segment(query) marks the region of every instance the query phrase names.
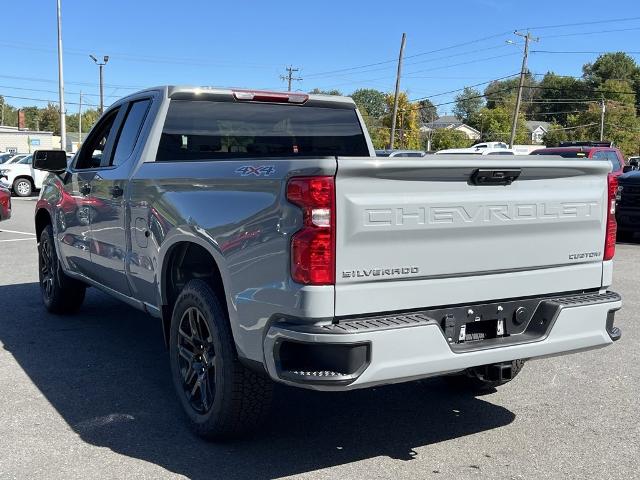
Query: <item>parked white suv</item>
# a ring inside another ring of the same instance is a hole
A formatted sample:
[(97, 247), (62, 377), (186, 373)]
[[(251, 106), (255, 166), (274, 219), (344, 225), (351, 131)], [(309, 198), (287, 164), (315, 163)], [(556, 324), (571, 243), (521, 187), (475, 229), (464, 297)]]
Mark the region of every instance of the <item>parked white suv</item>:
[(17, 162), (0, 166), (0, 183), (14, 192), (15, 196), (26, 197), (31, 196), (34, 190), (39, 190), (47, 173), (45, 172), (33, 169), (32, 162), (32, 155), (28, 155)]

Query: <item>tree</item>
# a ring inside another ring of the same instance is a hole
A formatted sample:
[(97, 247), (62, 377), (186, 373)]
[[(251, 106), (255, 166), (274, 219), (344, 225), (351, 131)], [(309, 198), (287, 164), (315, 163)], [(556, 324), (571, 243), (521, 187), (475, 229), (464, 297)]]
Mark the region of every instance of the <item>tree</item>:
[[(625, 155), (636, 155), (640, 146), (640, 123), (635, 106), (636, 102), (636, 96), (629, 82), (610, 79), (601, 83), (602, 95), (607, 99), (606, 104), (604, 128), (604, 138), (614, 142)], [(601, 108), (599, 104), (591, 104), (587, 111), (569, 116), (567, 122), (569, 129), (567, 133), (570, 140), (591, 140), (598, 139), (600, 135)]]
[[(393, 149), (418, 149), (421, 147), (420, 142), (419, 116), (417, 105), (410, 103), (406, 92), (401, 92), (398, 97), (398, 109), (396, 119), (396, 134)], [(386, 94), (387, 109), (391, 112), (394, 104), (394, 94)], [(383, 119), (383, 125), (390, 129), (391, 127), (391, 113)]]
[(434, 131), (431, 138), (431, 148), (434, 150), (438, 150), (454, 148), (465, 148), (471, 146), (472, 142), (463, 132), (449, 128), (445, 128), (443, 129), (439, 129)]
[(640, 69), (634, 59), (630, 56), (623, 52), (613, 52), (600, 55), (594, 63), (588, 63), (583, 66), (583, 75), (586, 80), (594, 85), (599, 85), (608, 80), (615, 80), (626, 81), (635, 87), (640, 80)]
[(40, 129), (44, 131), (52, 131), (54, 135), (60, 135), (60, 111), (57, 105), (50, 103), (46, 107), (40, 110)]
[(543, 137), (543, 141), (544, 145), (548, 147), (555, 146), (559, 146), (560, 142), (568, 140), (567, 131), (558, 123), (553, 122), (550, 126), (548, 131)]
[(342, 92), (336, 89), (327, 90), (323, 90), (318, 88), (315, 88), (308, 93), (313, 94), (330, 95), (334, 95), (341, 96)]
[[(556, 122), (562, 125), (566, 125), (568, 116), (586, 109), (588, 105), (583, 101), (593, 97), (587, 84), (584, 80), (578, 79), (572, 77), (560, 76), (552, 72), (547, 72), (539, 84), (537, 90), (538, 94), (536, 100), (540, 102), (535, 104), (529, 109), (529, 113), (534, 117), (551, 122)], [(572, 99), (576, 102), (568, 102), (567, 99)]]
[(376, 118), (380, 118), (388, 113), (388, 109), (384, 93), (374, 89), (358, 89), (351, 94), (351, 97), (354, 101), (363, 115), (367, 115)]
[(423, 125), (431, 122), (438, 119), (437, 109), (432, 102), (428, 99), (423, 99), (418, 102), (420, 123)]
[[(486, 107), (482, 109), (473, 116), (470, 123), (473, 125), (478, 125), (482, 124), (483, 140), (508, 142), (510, 138), (511, 126), (513, 115), (512, 109), (506, 106), (497, 106), (491, 109)], [(526, 144), (530, 143), (530, 136), (526, 126), (524, 114), (520, 111), (517, 124), (515, 143), (520, 144)]]
[(455, 97), (455, 105), (453, 109), (453, 112), (456, 117), (466, 122), (475, 114), (479, 112), (483, 106), (483, 101), (481, 93), (476, 89), (469, 87), (464, 87), (463, 91)]
[[(487, 108), (493, 109), (498, 106), (510, 106), (515, 104), (519, 82), (519, 77), (509, 79), (493, 81), (485, 88), (486, 104)], [(530, 88), (536, 86), (535, 78), (530, 73), (526, 73), (525, 78), (522, 99), (525, 104), (533, 99), (536, 95), (536, 89)]]
[[(100, 115), (97, 109), (89, 109), (82, 112), (82, 133), (88, 133), (89, 131), (97, 121)], [(78, 115), (76, 112), (75, 114), (67, 115), (66, 119), (68, 132), (78, 132)]]

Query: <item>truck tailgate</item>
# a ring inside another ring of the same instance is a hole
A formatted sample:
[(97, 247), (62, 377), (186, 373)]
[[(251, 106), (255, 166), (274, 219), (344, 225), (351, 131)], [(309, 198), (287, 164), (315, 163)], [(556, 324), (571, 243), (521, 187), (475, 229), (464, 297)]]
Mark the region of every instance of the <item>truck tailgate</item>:
[[(469, 158), (444, 155), (417, 159), (339, 158), (336, 179), (336, 315), (386, 311), (535, 295), (601, 287), (602, 263), (606, 224), (607, 176), (610, 166), (606, 161), (525, 156)], [(515, 169), (519, 178), (507, 185), (488, 185), (471, 179), (479, 168), (488, 176)]]

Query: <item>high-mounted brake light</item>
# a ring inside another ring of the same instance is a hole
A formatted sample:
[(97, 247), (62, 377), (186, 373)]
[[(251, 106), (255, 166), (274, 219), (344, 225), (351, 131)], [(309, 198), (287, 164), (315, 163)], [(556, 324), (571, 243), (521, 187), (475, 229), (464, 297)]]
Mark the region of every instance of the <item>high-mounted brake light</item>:
[(293, 280), (299, 283), (310, 285), (331, 285), (335, 283), (335, 191), (334, 178), (330, 176), (319, 176), (315, 177), (295, 177), (289, 180), (287, 187), (287, 199), (303, 209), (303, 228), (293, 235), (291, 242), (291, 273)]
[(285, 103), (304, 104), (308, 99), (308, 95), (300, 93), (293, 93), (273, 92), (263, 91), (241, 90), (233, 90), (234, 99), (244, 101), (259, 101), (268, 102)]
[(616, 176), (610, 173), (608, 176), (608, 188), (607, 211), (607, 219), (604, 252), (604, 260), (610, 260), (614, 257), (615, 252), (617, 229), (617, 224), (615, 215), (616, 209), (616, 198), (618, 187), (618, 180)]

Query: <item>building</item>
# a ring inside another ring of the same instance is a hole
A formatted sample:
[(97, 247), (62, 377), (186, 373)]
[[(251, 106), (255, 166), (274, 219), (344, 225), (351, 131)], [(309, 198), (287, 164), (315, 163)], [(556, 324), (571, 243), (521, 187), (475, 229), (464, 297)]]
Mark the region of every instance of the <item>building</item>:
[(0, 126), (0, 152), (30, 153), (39, 149), (53, 149), (52, 140), (53, 133), (51, 132), (28, 130), (10, 126)]
[(550, 128), (550, 123), (548, 122), (535, 120), (526, 121), (526, 128), (530, 133), (531, 144), (536, 145), (540, 145), (543, 143), (543, 139), (544, 135), (548, 132)]
[(465, 124), (455, 116), (443, 116), (431, 122), (424, 124), (421, 128), (421, 132), (426, 133), (442, 129), (451, 129), (460, 131), (466, 135), (470, 140), (479, 140), (481, 136), (481, 132), (470, 126)]

